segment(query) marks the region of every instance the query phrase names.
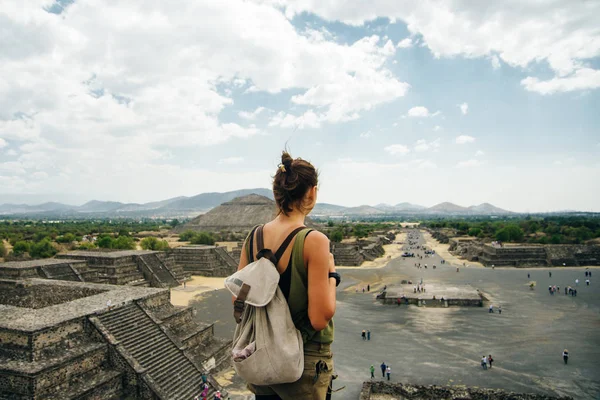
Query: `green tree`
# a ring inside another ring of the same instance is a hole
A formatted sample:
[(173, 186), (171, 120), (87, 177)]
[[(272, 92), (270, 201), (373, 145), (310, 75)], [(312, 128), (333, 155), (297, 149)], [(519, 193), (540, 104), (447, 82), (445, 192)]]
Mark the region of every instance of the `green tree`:
[(471, 236), (479, 236), (482, 231), (480, 228), (472, 228), (468, 231), (468, 235)]
[(15, 256), (19, 256), (24, 254), (25, 253), (29, 253), (30, 249), (30, 242), (24, 241), (19, 241), (14, 244), (12, 252)]
[(195, 232), (191, 230), (187, 230), (179, 235), (179, 241), (190, 241), (196, 234)]
[(121, 229), (118, 231), (118, 235), (119, 237), (124, 236), (130, 236), (130, 232), (126, 229)]
[(506, 242), (510, 240), (510, 236), (509, 232), (505, 229), (499, 229), (501, 230), (497, 231), (495, 237), (497, 241)]
[(0, 239), (0, 258), (2, 258), (6, 257), (7, 253), (7, 252), (6, 248), (4, 244)]
[(64, 235), (60, 236), (55, 240), (59, 243), (70, 243), (74, 241), (75, 241), (75, 235), (71, 233), (67, 233)]
[(343, 234), (341, 230), (335, 229), (331, 234), (331, 240), (334, 242), (341, 242), (343, 239)]
[(87, 250), (94, 249), (97, 247), (94, 243), (88, 242), (81, 242), (77, 248), (79, 250)]
[(49, 238), (46, 238), (32, 245), (30, 249), (30, 253), (31, 257), (36, 258), (49, 258), (54, 256), (58, 251), (52, 244)]
[(114, 240), (112, 237), (108, 236), (102, 236), (97, 239), (97, 246), (101, 248), (113, 248), (113, 244)]
[(189, 241), (193, 244), (199, 244), (214, 245), (215, 241), (214, 237), (209, 233), (207, 232), (199, 232), (193, 236)]
[(558, 244), (562, 243), (562, 236), (558, 234), (555, 234), (551, 237), (550, 242), (550, 243), (554, 244)]
[(367, 228), (363, 225), (362, 224), (358, 224), (354, 226), (353, 233), (356, 238), (363, 238), (368, 236), (368, 232)]
[(160, 240), (154, 237), (147, 237), (143, 239), (142, 239), (140, 243), (141, 247), (146, 250), (164, 251), (169, 249), (170, 248), (168, 242), (165, 240)]
[(328, 227), (332, 227), (334, 226), (334, 222), (332, 220), (328, 220), (327, 225)]
[(134, 240), (132, 237), (126, 236), (119, 236), (117, 239), (113, 240), (112, 247), (114, 249), (128, 250), (132, 250), (136, 249), (136, 245)]
[(181, 222), (177, 219), (173, 219), (170, 224), (173, 228), (179, 225), (180, 223)]
[(514, 224), (509, 224), (504, 228), (507, 232), (509, 236), (509, 240), (515, 242), (519, 242), (523, 240), (524, 234), (523, 230), (518, 226)]

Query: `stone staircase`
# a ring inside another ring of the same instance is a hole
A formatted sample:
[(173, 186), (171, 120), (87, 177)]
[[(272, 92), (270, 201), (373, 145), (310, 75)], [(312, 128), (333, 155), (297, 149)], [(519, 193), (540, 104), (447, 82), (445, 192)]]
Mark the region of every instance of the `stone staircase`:
[(237, 269), (238, 264), (239, 264), (226, 249), (227, 248), (221, 247), (215, 247), (215, 252), (218, 258), (229, 267), (232, 271), (233, 274)]
[(182, 265), (177, 264), (174, 255), (169, 255), (165, 253), (160, 253), (160, 255), (157, 254), (158, 257), (162, 259), (163, 264), (167, 266), (167, 267), (176, 278), (177, 282), (183, 282), (189, 280), (191, 277), (189, 272), (185, 271)]
[(108, 345), (95, 339), (84, 332), (85, 321), (72, 322), (70, 329), (55, 327), (45, 332), (37, 332), (33, 335), (43, 337), (50, 334), (54, 341), (39, 348), (43, 341), (39, 340), (16, 353), (11, 349), (1, 350), (4, 344), (0, 343), (0, 399), (21, 400), (29, 399), (44, 400), (93, 400), (100, 399), (115, 400), (125, 398), (123, 388), (123, 373), (111, 367)]
[(175, 343), (147, 313), (136, 302), (101, 315), (97, 318), (107, 330), (129, 354), (133, 358), (145, 369), (150, 377), (169, 400), (191, 400), (201, 393), (202, 374), (198, 369)]
[(46, 279), (64, 280), (81, 282), (83, 279), (79, 274), (70, 264), (67, 263), (65, 264), (47, 265), (39, 267), (42, 274)]
[[(157, 253), (152, 253), (150, 254), (142, 255), (137, 259), (140, 261), (142, 269), (147, 268), (151, 276), (151, 281), (156, 278), (157, 282), (153, 282), (155, 287), (163, 287), (165, 288), (178, 286), (179, 283), (174, 275), (157, 255)], [(149, 280), (147, 276), (145, 280)]]
[(365, 259), (359, 248), (357, 244), (352, 244), (332, 243), (332, 252), (334, 256), (335, 264), (336, 266), (340, 265), (347, 266), (359, 266), (363, 263)]
[(237, 268), (237, 264), (233, 258), (227, 252), (224, 248), (207, 245), (191, 245), (187, 246), (183, 246), (173, 249), (173, 253), (177, 264), (183, 268), (187, 272), (195, 275), (210, 276), (219, 276), (223, 277), (231, 275)]

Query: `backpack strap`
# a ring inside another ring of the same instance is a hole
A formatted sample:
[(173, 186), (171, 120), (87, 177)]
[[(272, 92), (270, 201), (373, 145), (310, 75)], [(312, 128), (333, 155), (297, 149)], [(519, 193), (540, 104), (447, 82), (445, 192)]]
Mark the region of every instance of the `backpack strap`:
[(303, 226), (297, 228), (289, 234), (274, 254), (271, 249), (265, 249), (264, 245), (263, 226), (259, 226), (256, 233), (257, 241), (257, 254), (256, 258), (257, 260), (264, 257), (268, 259), (276, 266), (285, 251), (288, 247), (292, 239), (301, 231), (306, 228)]
[(254, 261), (253, 249), (254, 239), (254, 234), (257, 229), (260, 225), (255, 225), (251, 231), (248, 235), (245, 241), (246, 245), (245, 244), (245, 249), (248, 261), (250, 263)]
[(301, 231), (307, 227), (302, 226), (297, 228), (288, 235), (287, 237), (276, 252), (275, 254), (275, 258), (279, 261), (288, 247), (292, 239)]
[(251, 287), (245, 283), (243, 283), (241, 288), (235, 301), (234, 302), (234, 317), (237, 324), (241, 323), (241, 319), (244, 309), (245, 301)]

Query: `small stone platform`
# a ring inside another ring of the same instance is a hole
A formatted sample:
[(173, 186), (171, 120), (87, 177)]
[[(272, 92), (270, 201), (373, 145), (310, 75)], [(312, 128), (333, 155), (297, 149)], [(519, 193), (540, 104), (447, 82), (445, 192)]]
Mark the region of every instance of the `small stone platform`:
[(453, 286), (443, 285), (436, 283), (424, 283), (425, 292), (413, 292), (416, 284), (404, 284), (394, 287), (390, 287), (376, 297), (384, 304), (390, 304), (397, 305), (399, 298), (402, 305), (407, 304), (430, 307), (448, 307), (452, 306), (471, 307), (482, 307), (484, 299), (478, 290), (468, 285), (462, 286)]
[(558, 397), (539, 394), (509, 392), (501, 389), (490, 389), (470, 387), (428, 386), (404, 384), (400, 383), (397, 384), (384, 382), (364, 382), (359, 400), (428, 400), (432, 399), (445, 400), (459, 400), (474, 399), (497, 400), (573, 400), (572, 397)]
[(64, 280), (80, 282), (98, 282), (98, 276), (97, 272), (89, 268), (86, 262), (82, 260), (64, 258), (62, 259), (46, 259), (22, 261), (16, 261), (0, 263), (0, 279), (9, 279), (14, 280), (30, 278), (41, 278), (57, 280)]

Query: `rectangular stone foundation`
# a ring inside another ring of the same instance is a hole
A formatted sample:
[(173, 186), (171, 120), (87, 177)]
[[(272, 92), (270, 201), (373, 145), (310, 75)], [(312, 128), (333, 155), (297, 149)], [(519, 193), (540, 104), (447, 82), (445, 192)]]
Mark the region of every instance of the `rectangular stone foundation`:
[(393, 305), (397, 305), (399, 299), (401, 299), (401, 305), (414, 305), (426, 307), (449, 307), (453, 306), (468, 307), (482, 307), (484, 298), (479, 291), (469, 286), (443, 286), (436, 284), (425, 284), (426, 292), (414, 293), (414, 284), (407, 284), (396, 287), (392, 287), (376, 297), (384, 304)]

